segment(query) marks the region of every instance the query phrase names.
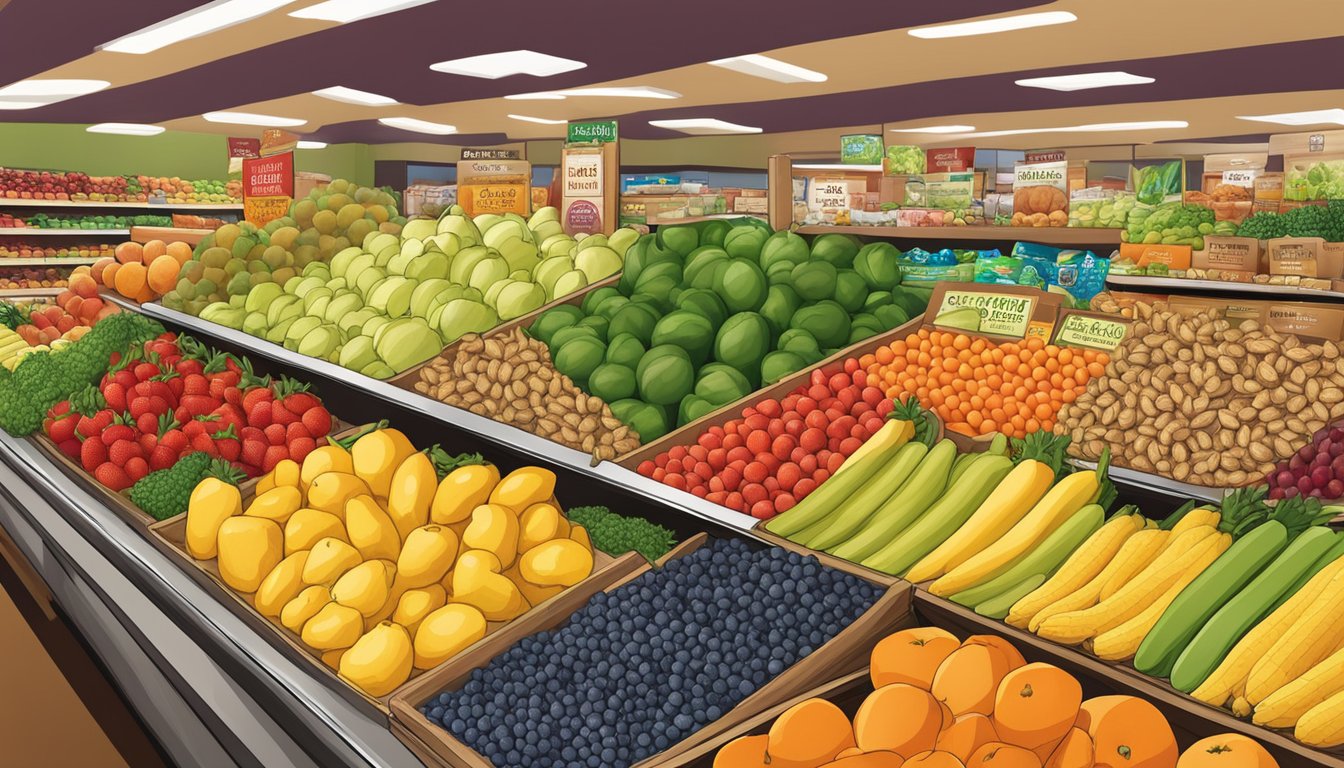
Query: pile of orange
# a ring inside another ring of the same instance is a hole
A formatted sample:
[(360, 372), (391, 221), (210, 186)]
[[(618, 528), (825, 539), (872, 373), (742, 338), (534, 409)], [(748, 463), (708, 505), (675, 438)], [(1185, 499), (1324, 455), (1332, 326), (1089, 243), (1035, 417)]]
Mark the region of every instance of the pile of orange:
[(166, 243), (160, 240), (152, 240), (143, 244), (132, 242), (122, 243), (116, 247), (114, 257), (100, 259), (93, 265), (92, 275), (97, 282), (129, 299), (139, 302), (150, 301), (174, 289), (178, 281), (182, 265), (191, 259), (192, 247), (182, 242)]
[(1074, 400), (1092, 378), (1103, 375), (1110, 358), (1105, 352), (1056, 346), (1034, 336), (1021, 341), (998, 343), (972, 335), (924, 328), (860, 358), (860, 366), (869, 374), (869, 384), (883, 388), (887, 396), (900, 401), (913, 394), (923, 406), (937, 413), (948, 429), (971, 437), (999, 432), (1018, 438), (1039, 430), (1050, 431), (1063, 404)]
[(1181, 755), (1172, 729), (1160, 711), (1150, 703), (1134, 696), (1114, 695), (1084, 699), (1080, 683), (1066, 671), (1046, 663), (1027, 663), (1012, 645), (998, 636), (977, 635), (960, 642), (952, 634), (932, 626), (902, 630), (883, 639), (872, 651), (870, 671), (873, 689), (851, 718), (835, 704), (823, 698), (809, 698), (783, 712), (765, 734), (740, 737), (724, 746), (715, 757), (714, 768), (1095, 768), (1278, 768), (1272, 756), (1255, 740), (1240, 734), (1222, 734), (1196, 742)]

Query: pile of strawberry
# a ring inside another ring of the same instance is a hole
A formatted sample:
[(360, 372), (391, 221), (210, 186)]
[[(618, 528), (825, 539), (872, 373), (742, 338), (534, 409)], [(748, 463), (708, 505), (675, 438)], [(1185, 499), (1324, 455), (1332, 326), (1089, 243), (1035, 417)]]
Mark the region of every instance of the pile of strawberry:
[(254, 375), (247, 361), (209, 349), (190, 338), (167, 333), (116, 359), (97, 387), (89, 387), (52, 407), (43, 423), (44, 433), (68, 456), (80, 463), (99, 483), (115, 491), (125, 490), (152, 471), (167, 469), (188, 454), (199, 451), (226, 460), (252, 478), (269, 472), (284, 458), (301, 462), (332, 429), (332, 416), (307, 386), (284, 377), (278, 381)]

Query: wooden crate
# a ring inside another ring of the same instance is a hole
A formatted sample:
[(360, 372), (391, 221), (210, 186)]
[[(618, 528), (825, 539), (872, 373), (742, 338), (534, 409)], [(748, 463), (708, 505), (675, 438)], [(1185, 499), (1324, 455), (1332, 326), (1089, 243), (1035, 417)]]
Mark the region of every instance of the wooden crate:
[[(418, 708), (442, 691), (463, 686), (474, 670), (484, 667), (515, 644), (533, 634), (561, 627), (599, 591), (610, 591), (650, 570), (646, 566), (603, 585), (595, 579), (558, 597), (440, 667), (405, 686), (392, 696), (392, 718), (447, 765), (466, 768), (493, 768), (484, 757), (424, 716)], [(679, 755), (720, 734), (757, 713), (788, 700), (809, 687), (817, 678), (865, 667), (872, 648), (884, 635), (910, 621), (910, 588), (905, 582), (887, 583), (851, 567), (840, 568), (887, 590), (866, 612), (819, 649), (794, 664), (720, 718), (671, 748), (638, 764), (641, 768), (674, 764)], [(709, 540), (703, 533), (689, 539), (657, 562), (653, 568), (694, 551)]]

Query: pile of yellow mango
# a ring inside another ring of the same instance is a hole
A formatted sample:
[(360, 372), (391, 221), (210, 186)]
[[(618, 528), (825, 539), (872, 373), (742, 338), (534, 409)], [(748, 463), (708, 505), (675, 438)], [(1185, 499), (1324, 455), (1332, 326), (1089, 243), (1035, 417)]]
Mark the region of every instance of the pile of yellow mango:
[(425, 670), (445, 661), (487, 634), (487, 622), (506, 622), (589, 576), (595, 566), (590, 540), (581, 526), (569, 524), (554, 496), (555, 474), (539, 467), (523, 467), (502, 478), (492, 464), (459, 465), (440, 480), (432, 460), (395, 429), (379, 428), (357, 439), (348, 450), (335, 442), (312, 451), (301, 464), (286, 460), (257, 482), (254, 497), (244, 510), (239, 488), (213, 478), (204, 479), (192, 492), (186, 518), (185, 547), (197, 560), (216, 559), (221, 580), (249, 598), (260, 613), (295, 633), (344, 678), (371, 696), (385, 696), (408, 679), (414, 670)]

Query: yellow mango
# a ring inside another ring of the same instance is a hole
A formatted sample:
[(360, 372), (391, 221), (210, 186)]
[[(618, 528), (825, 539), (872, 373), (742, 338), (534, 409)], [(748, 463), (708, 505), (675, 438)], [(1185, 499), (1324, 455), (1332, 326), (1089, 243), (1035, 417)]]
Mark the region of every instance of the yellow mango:
[(430, 510), (438, 485), (438, 478), (432, 462), (427, 455), (421, 452), (415, 452), (405, 459), (393, 474), (387, 493), (387, 513), (394, 523), (400, 537), (404, 539), (412, 530), (428, 523)]
[(339, 517), (343, 516), (345, 506), (348, 500), (359, 495), (371, 495), (369, 487), (359, 478), (350, 474), (331, 472), (317, 476), (307, 490), (307, 499), (308, 507), (331, 513)]
[(471, 521), (465, 530), (462, 539), (463, 545), (470, 549), (484, 550), (492, 552), (506, 568), (513, 564), (517, 554), (519, 541), (519, 521), (513, 510), (505, 505), (492, 503), (479, 506), (473, 511)]
[(357, 548), (365, 559), (384, 559), (394, 561), (398, 558), (401, 548), (401, 538), (393, 521), (371, 496), (359, 495), (347, 501), (345, 509), (345, 525), (350, 543)]
[(364, 619), (364, 632), (369, 631), (383, 621), (390, 620), (402, 596), (408, 589), (395, 579), (389, 591), (388, 600), (374, 613)]
[(301, 578), (303, 567), (309, 555), (308, 551), (300, 551), (286, 557), (272, 569), (262, 581), (254, 596), (254, 605), (261, 614), (268, 617), (278, 617), (286, 605), (297, 596), (306, 587)]
[(322, 607), (331, 602), (329, 590), (325, 586), (316, 585), (305, 588), (295, 597), (286, 603), (280, 614), (280, 622), (287, 628), (297, 634), (302, 628)]
[(253, 493), (258, 496), (277, 487), (292, 487), (302, 489), (300, 485), (300, 467), (298, 463), (290, 459), (284, 459), (277, 463), (272, 471), (260, 477)]
[(285, 554), (289, 555), (299, 551), (311, 549), (317, 542), (325, 538), (347, 539), (346, 530), (339, 517), (330, 513), (308, 508), (298, 510), (291, 515), (284, 525), (284, 534)]
[(329, 444), (318, 447), (310, 452), (305, 458), (300, 470), (299, 486), (306, 492), (316, 478), (322, 474), (331, 473), (354, 474), (352, 459), (350, 453), (339, 445)]
[(339, 670), (341, 676), (371, 696), (378, 697), (389, 694), (408, 679), (412, 671), (413, 651), (411, 640), (406, 628), (391, 622), (382, 622), (362, 636), (341, 658)]
[(567, 523), (558, 508), (546, 502), (530, 505), (519, 518), (518, 552), (523, 553), (544, 542), (557, 538), (567, 538), (569, 531)]
[(593, 549), (591, 540), (586, 530), (583, 526), (576, 524), (571, 524), (570, 531), (568, 538), (580, 544), (586, 549), (590, 551)]
[(302, 572), (302, 577), (305, 583), (311, 585), (332, 585), (346, 572), (362, 562), (359, 552), (346, 542), (337, 538), (329, 537), (320, 540), (314, 544)]
[(332, 599), (341, 604), (359, 610), (362, 617), (368, 618), (376, 613), (387, 603), (395, 573), (395, 564), (385, 560), (369, 560), (352, 567), (338, 578), (331, 588)]
[(403, 433), (394, 428), (379, 429), (360, 438), (353, 445), (350, 452), (353, 462), (354, 474), (364, 481), (375, 496), (387, 497), (394, 472), (407, 458), (417, 451)]
[(571, 539), (555, 539), (543, 543), (525, 553), (519, 560), (519, 570), (524, 579), (539, 586), (573, 586), (591, 574), (594, 563), (591, 551)]
[(300, 635), (303, 642), (313, 648), (322, 651), (345, 648), (353, 645), (363, 633), (363, 621), (358, 611), (334, 602), (329, 602), (304, 624)]
[(242, 513), (241, 495), (237, 487), (213, 477), (208, 477), (200, 482), (193, 490), (189, 498), (186, 524), (185, 539), (187, 551), (197, 560), (208, 560), (217, 556), (217, 536), (222, 523), (229, 518)]
[(263, 474), (258, 478), (253, 490), (254, 495), (260, 495), (276, 487), (274, 472)]
[(480, 550), (471, 550), (461, 556), (454, 570), (451, 602), (473, 605), (490, 621), (508, 621), (527, 611), (530, 607), (515, 583), (502, 573), (503, 569), (498, 558), (491, 552)]
[(283, 532), (277, 523), (262, 518), (237, 516), (228, 518), (219, 526), (218, 541), (218, 566), (221, 577), (229, 586), (240, 592), (251, 593), (256, 591), (265, 577), (283, 558)]
[(487, 620), (479, 610), (469, 605), (459, 604), (449, 604), (435, 610), (423, 619), (415, 634), (413, 663), (415, 668), (426, 670), (446, 661), (484, 637), (487, 630)]
[(440, 580), (453, 565), (458, 551), (458, 543), (456, 535), (446, 527), (431, 524), (414, 529), (408, 534), (397, 562), (399, 581), (405, 588), (410, 589), (428, 586)]
[(283, 526), (292, 514), (302, 507), (302, 495), (298, 488), (291, 486), (277, 486), (263, 493), (256, 495), (246, 509), (243, 515), (266, 518)]
[(431, 612), (443, 606), (446, 602), (446, 593), (443, 587), (437, 583), (426, 587), (408, 590), (402, 594), (392, 615), (391, 620), (405, 627), (413, 638), (422, 620)]
[(520, 564), (515, 564), (514, 566), (504, 571), (504, 575), (513, 581), (529, 604), (535, 607), (546, 600), (559, 594), (565, 589), (561, 586), (539, 586), (528, 581), (520, 574)]
[(555, 489), (556, 476), (552, 471), (538, 467), (523, 467), (502, 478), (490, 494), (489, 503), (502, 505), (511, 509), (517, 514), (534, 504), (544, 502), (551, 498)]
[(339, 671), (341, 660), (348, 648), (342, 648), (324, 652), (321, 656), (321, 661), (334, 671)]
[(434, 496), (431, 509), (431, 521), (440, 524), (455, 524), (467, 520), (474, 508), (487, 502), (500, 477), (497, 467), (491, 464), (461, 466), (453, 470), (439, 483)]

